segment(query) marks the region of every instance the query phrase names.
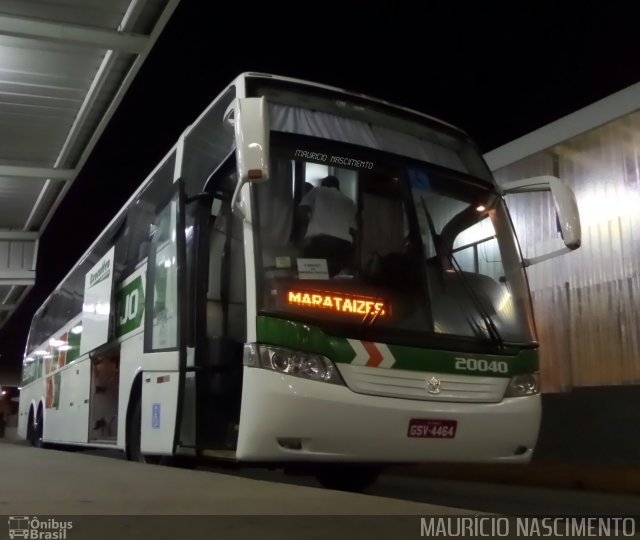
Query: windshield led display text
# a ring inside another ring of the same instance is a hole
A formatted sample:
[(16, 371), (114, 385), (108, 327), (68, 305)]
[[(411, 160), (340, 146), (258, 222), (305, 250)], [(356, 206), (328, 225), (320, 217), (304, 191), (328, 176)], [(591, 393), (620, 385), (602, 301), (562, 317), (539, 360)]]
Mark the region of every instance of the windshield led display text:
[(375, 301), (368, 298), (348, 296), (332, 293), (328, 294), (324, 293), (296, 291), (288, 291), (287, 302), (292, 305), (306, 307), (323, 309), (342, 313), (367, 316), (369, 315), (382, 316), (386, 315), (386, 307), (384, 302)]

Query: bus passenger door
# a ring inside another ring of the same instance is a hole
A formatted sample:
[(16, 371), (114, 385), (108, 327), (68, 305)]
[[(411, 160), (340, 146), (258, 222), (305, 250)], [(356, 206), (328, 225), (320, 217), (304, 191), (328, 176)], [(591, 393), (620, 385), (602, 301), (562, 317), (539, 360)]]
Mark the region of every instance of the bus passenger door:
[(203, 245), (201, 253), (206, 253), (207, 260), (203, 262), (206, 269), (197, 298), (204, 300), (202, 304), (195, 359), (197, 372), (196, 427), (198, 449), (210, 455), (212, 451), (233, 452), (236, 447), (240, 413), (243, 368), (242, 361), (243, 345), (246, 339), (246, 302), (242, 220), (232, 213), (230, 201), (236, 176), (232, 176), (220, 183), (214, 196), (207, 220), (201, 228)]
[(170, 455), (174, 453), (179, 435), (186, 362), (185, 317), (186, 299), (184, 200), (184, 185), (181, 179), (174, 184), (174, 192), (169, 201), (159, 209), (151, 226), (151, 240), (146, 279), (144, 345), (145, 367), (142, 374), (141, 419), (140, 448), (143, 454), (156, 455)]

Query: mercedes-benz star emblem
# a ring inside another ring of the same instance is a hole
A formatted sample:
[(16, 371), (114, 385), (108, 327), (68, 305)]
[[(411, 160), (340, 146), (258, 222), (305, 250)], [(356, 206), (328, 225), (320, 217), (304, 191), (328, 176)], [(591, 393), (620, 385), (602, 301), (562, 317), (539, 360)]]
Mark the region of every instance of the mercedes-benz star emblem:
[(439, 394), (440, 392), (440, 388), (441, 384), (440, 380), (434, 377), (433, 377), (427, 381), (427, 391), (431, 394)]

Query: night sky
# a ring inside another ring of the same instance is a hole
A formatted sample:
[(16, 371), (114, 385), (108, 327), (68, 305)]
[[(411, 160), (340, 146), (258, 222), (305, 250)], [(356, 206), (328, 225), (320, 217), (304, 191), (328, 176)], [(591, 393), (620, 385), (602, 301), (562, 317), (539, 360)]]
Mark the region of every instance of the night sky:
[(295, 9), (274, 6), (272, 1), (257, 8), (251, 3), (183, 0), (176, 11), (85, 166), (41, 239), (35, 287), (0, 333), (0, 371), (18, 375), (30, 319), (36, 309), (172, 145), (183, 130), (236, 75), (244, 71), (259, 71), (312, 80), (383, 98), (448, 121), (469, 132), (484, 153), (640, 80), (640, 23), (631, 2), (580, 2), (572, 10), (558, 2), (513, 2), (508, 9), (464, 2), (407, 2), (357, 3), (347, 9), (347, 2), (294, 2)]

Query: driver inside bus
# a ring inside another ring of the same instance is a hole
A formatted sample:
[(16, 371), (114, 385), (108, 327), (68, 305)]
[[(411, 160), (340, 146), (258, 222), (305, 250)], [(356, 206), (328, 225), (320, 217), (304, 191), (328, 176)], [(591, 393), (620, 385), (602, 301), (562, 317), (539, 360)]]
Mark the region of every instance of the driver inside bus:
[(330, 175), (321, 180), (320, 185), (310, 190), (302, 199), (298, 208), (298, 216), (302, 224), (306, 226), (304, 257), (326, 259), (329, 271), (331, 277), (352, 265), (353, 261), (356, 227), (356, 207), (353, 201), (340, 191), (340, 184), (337, 177)]

